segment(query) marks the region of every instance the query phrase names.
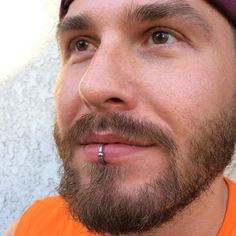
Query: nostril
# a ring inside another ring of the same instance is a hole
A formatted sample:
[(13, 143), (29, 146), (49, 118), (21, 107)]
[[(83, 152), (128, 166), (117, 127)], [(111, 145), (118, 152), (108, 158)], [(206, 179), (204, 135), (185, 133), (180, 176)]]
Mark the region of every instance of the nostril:
[(110, 98), (107, 100), (107, 102), (112, 103), (123, 103), (123, 101), (121, 99), (114, 97)]

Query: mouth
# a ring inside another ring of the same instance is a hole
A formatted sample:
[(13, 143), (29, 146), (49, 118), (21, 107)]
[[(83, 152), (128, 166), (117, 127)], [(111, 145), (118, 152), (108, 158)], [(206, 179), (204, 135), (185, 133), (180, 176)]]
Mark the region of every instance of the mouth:
[(97, 133), (92, 133), (88, 135), (83, 139), (85, 140), (81, 140), (78, 142), (80, 145), (99, 144), (121, 144), (133, 146), (148, 146), (152, 145), (152, 143), (145, 140), (139, 140), (134, 138), (130, 138), (122, 137), (122, 136), (111, 133), (105, 132), (101, 132)]
[(143, 156), (145, 151), (146, 151), (154, 146), (154, 144), (145, 140), (131, 139), (120, 136), (112, 133), (103, 132), (101, 133), (93, 133), (89, 135), (83, 140), (78, 141), (77, 144), (79, 148), (81, 157), (81, 154), (85, 161), (94, 163), (99, 164), (100, 162), (98, 157), (99, 149), (99, 145), (103, 144), (103, 149), (104, 159), (107, 164), (121, 164), (126, 162), (134, 158), (141, 156)]

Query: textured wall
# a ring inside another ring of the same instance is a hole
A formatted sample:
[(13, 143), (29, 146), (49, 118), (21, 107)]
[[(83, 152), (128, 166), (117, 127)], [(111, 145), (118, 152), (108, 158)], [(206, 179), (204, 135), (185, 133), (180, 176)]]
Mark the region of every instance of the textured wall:
[(52, 132), (54, 117), (53, 87), (58, 69), (58, 51), (55, 43), (51, 43), (45, 48), (32, 64), (27, 66), (24, 70), (13, 77), (6, 80), (0, 83), (0, 235), (10, 222), (17, 218), (30, 203), (36, 199), (55, 193), (55, 188), (58, 181), (57, 169), (59, 165), (52, 137)]

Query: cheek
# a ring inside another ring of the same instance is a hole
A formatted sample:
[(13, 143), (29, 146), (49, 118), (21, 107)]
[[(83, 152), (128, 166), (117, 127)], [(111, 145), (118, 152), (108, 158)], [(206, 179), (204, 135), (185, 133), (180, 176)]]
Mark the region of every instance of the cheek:
[(168, 66), (163, 63), (162, 65), (149, 65), (139, 72), (139, 74), (145, 75), (139, 84), (139, 89), (142, 93), (145, 99), (146, 109), (147, 112), (152, 111), (152, 116), (161, 116), (162, 120), (166, 121), (172, 131), (173, 130), (178, 137), (183, 136), (191, 129), (193, 122), (198, 122), (215, 116), (227, 106), (230, 106), (235, 90), (235, 84), (229, 69), (224, 65), (221, 66), (219, 62), (205, 58), (190, 60), (190, 56), (187, 60), (174, 60), (168, 62)]
[(67, 71), (60, 73), (56, 86), (56, 97), (55, 95), (56, 103), (56, 114), (57, 120), (59, 127), (63, 132), (69, 128), (72, 124), (81, 106), (81, 100), (79, 96), (79, 76), (74, 76), (76, 75), (72, 72), (65, 72)]

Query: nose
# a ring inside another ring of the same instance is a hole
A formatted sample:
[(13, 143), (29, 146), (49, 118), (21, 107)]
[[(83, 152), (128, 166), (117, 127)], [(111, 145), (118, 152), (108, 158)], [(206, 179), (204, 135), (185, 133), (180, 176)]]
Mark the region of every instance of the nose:
[(133, 81), (132, 76), (132, 69), (131, 62), (124, 54), (119, 52), (118, 48), (114, 47), (106, 47), (102, 48), (100, 47), (96, 52), (91, 62), (80, 81), (79, 86), (79, 93), (80, 97), (84, 102), (89, 109), (96, 112), (106, 112), (123, 111), (132, 110), (136, 106), (137, 100), (137, 95), (135, 90)]

